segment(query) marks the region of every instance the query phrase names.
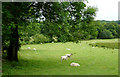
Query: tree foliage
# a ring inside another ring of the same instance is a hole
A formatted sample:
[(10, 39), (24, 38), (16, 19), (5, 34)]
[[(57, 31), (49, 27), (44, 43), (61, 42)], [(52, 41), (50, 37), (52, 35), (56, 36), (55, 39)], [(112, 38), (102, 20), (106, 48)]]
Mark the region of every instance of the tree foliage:
[(98, 34), (97, 38), (104, 39), (105, 37), (105, 39), (118, 38), (119, 36), (119, 28), (120, 24), (119, 26), (116, 22), (110, 21), (112, 22), (107, 22), (103, 21), (105, 22), (96, 21), (97, 31), (98, 29)]

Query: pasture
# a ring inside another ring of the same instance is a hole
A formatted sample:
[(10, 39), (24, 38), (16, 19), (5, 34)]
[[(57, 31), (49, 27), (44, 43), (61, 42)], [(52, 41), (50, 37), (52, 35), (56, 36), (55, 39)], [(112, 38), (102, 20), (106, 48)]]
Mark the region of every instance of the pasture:
[[(19, 58), (19, 62), (11, 62), (4, 60), (3, 63), (3, 75), (117, 75), (118, 73), (118, 49), (110, 48), (96, 47), (98, 46), (94, 47), (88, 44), (93, 44), (94, 42), (98, 44), (99, 43), (104, 43), (113, 42), (117, 43), (116, 39), (98, 40), (99, 39), (95, 40), (81, 41), (81, 43), (77, 43), (77, 44), (72, 42), (62, 43), (53, 43), (39, 44), (23, 45), (18, 53)], [(63, 60), (61, 63), (61, 56), (62, 56), (69, 53), (71, 53), (73, 54), (70, 59), (69, 57), (67, 60)], [(80, 66), (78, 67), (73, 67), (69, 65), (73, 62), (75, 62), (80, 64)], [(31, 49), (27, 49), (27, 47), (31, 47)], [(70, 50), (66, 50), (66, 48), (70, 48)], [(33, 48), (36, 48), (36, 51), (33, 50)], [(112, 45), (114, 44), (109, 44)]]

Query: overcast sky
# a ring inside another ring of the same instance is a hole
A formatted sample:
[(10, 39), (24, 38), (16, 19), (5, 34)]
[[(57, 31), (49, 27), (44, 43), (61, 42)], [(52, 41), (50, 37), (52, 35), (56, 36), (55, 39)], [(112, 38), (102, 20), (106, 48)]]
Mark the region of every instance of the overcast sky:
[(110, 20), (110, 21), (114, 20), (118, 20), (118, 3), (120, 0), (88, 0), (89, 3), (86, 5), (93, 6), (94, 6), (98, 8), (97, 16), (96, 16), (95, 20)]

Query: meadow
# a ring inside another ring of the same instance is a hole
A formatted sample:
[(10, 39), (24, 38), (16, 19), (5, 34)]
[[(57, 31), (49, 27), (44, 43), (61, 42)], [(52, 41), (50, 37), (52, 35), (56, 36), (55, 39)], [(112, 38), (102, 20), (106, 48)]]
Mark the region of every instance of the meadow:
[[(3, 71), (3, 75), (118, 75), (118, 49), (116, 48), (118, 44), (109, 44), (106, 46), (114, 45), (114, 48), (104, 47), (100, 47), (106, 44), (102, 44), (104, 43), (116, 43), (119, 41), (116, 39), (112, 39), (100, 40), (99, 39), (95, 40), (81, 41), (81, 43), (75, 43), (71, 42), (63, 43), (51, 43), (39, 44), (23, 45), (18, 53), (19, 58), (19, 62), (11, 62), (4, 60), (3, 61), (3, 68), (2, 66)], [(70, 53), (74, 54), (67, 60), (63, 60), (61, 63), (61, 56), (62, 56), (69, 53)], [(80, 66), (78, 67), (73, 67), (69, 65), (73, 62), (75, 62), (80, 64)], [(27, 49), (27, 47), (31, 47), (31, 50)], [(35, 51), (32, 49), (34, 48), (38, 49)], [(70, 50), (66, 50), (66, 48), (70, 48)], [(95, 46), (93, 45), (96, 44)], [(92, 45), (94, 46), (91, 46)]]
[(97, 47), (110, 48), (115, 49), (119, 49), (118, 43), (118, 39), (114, 39), (116, 40), (100, 40), (96, 42), (93, 42), (88, 45), (92, 45), (90, 46), (95, 47), (97, 46)]

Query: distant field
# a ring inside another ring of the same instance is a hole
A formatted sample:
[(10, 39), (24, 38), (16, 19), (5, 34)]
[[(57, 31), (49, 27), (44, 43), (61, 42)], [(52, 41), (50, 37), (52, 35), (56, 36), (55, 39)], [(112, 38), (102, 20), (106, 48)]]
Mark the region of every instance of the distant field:
[[(102, 43), (100, 45), (107, 42), (116, 42), (117, 43), (116, 39), (110, 39), (105, 40), (95, 40), (81, 41), (81, 43), (78, 43), (78, 44), (70, 42), (66, 43), (50, 43), (42, 44), (24, 45), (22, 46), (20, 51), (18, 53), (19, 58), (19, 62), (9, 62), (5, 60), (3, 62), (3, 75), (118, 75), (118, 49), (114, 49), (108, 48), (90, 46), (89, 44), (91, 44), (95, 42), (98, 46), (98, 43)], [(62, 56), (69, 53), (73, 53), (72, 57), (67, 60), (62, 61), (62, 64), (61, 61), (61, 56)], [(70, 64), (72, 62), (76, 62), (80, 64), (80, 66), (78, 67), (71, 67)], [(30, 51), (29, 49), (28, 51), (27, 47), (31, 47)], [(34, 51), (33, 48), (36, 48), (37, 50), (38, 51)], [(72, 50), (66, 50), (66, 48), (70, 48)], [(108, 43), (107, 46), (109, 45)], [(113, 45), (112, 43), (111, 45)]]
[(118, 39), (114, 39), (116, 40), (110, 40), (112, 41), (108, 40), (104, 41), (94, 42), (90, 43), (89, 45), (96, 47), (111, 48), (114, 49), (118, 49)]

